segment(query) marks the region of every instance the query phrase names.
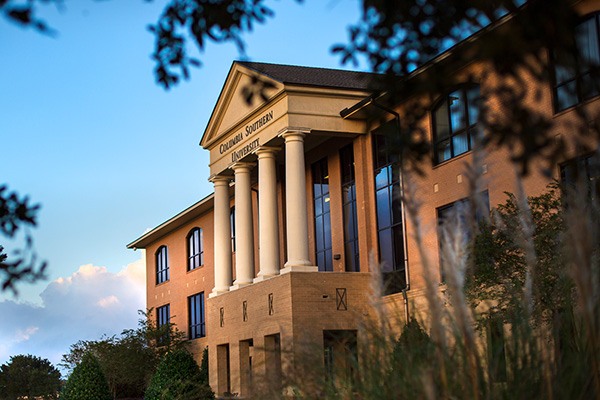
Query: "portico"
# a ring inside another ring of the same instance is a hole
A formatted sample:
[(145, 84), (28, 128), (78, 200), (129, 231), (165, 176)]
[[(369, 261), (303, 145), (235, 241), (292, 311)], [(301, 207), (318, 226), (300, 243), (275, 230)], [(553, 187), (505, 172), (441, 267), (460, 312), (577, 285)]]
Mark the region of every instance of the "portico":
[[(309, 227), (307, 217), (307, 174), (305, 162), (307, 147), (319, 146), (329, 135), (350, 137), (365, 133), (364, 122), (342, 119), (339, 115), (339, 110), (353, 104), (367, 94), (364, 90), (314, 87), (289, 83), (265, 73), (251, 63), (234, 63), (201, 142), (202, 147), (210, 151), (211, 180), (215, 188), (215, 237), (214, 241), (215, 261), (215, 284), (211, 297), (279, 275), (291, 272), (317, 272), (317, 267), (309, 252)], [(262, 101), (251, 103), (244, 102), (242, 92), (257, 80), (267, 83)], [(229, 222), (231, 194), (229, 188), (233, 184), (235, 215), (233, 226), (235, 233), (235, 266), (230, 249), (231, 229)], [(258, 237), (255, 241), (254, 214), (258, 214)], [(282, 164), (285, 172), (278, 178), (278, 169)], [(286, 250), (282, 260), (280, 248), (282, 244)], [(256, 202), (252, 198), (252, 191), (257, 192)], [(258, 266), (255, 265), (255, 253), (258, 253)], [(258, 210), (253, 210), (253, 203), (258, 206)]]
[[(234, 63), (227, 79), (200, 145), (210, 151), (210, 169), (214, 190), (214, 286), (206, 304), (211, 385), (218, 394), (229, 392), (245, 396), (256, 389), (252, 382), (265, 382), (272, 388), (280, 388), (297, 358), (302, 356), (303, 343), (323, 347), (323, 331), (329, 329), (356, 330), (356, 315), (342, 312), (342, 294), (350, 293), (355, 302), (363, 295), (369, 278), (368, 273), (346, 274), (342, 273), (324, 274), (318, 272), (310, 233), (311, 167), (306, 161), (306, 153), (318, 152), (333, 140), (351, 140), (366, 133), (365, 121), (342, 119), (338, 111), (359, 102), (367, 93), (361, 85), (354, 83), (359, 87), (321, 86), (318, 76), (307, 77), (306, 81), (300, 82), (296, 74), (307, 70), (267, 64)], [(256, 81), (266, 81), (264, 96), (250, 104), (243, 100), (242, 92)], [(315, 309), (325, 317), (315, 328), (302, 333), (294, 329), (295, 323), (308, 327)], [(339, 82), (352, 82), (352, 77), (345, 76)], [(306, 365), (319, 365), (320, 359)], [(317, 68), (310, 73), (321, 73)], [(365, 298), (358, 304), (366, 304)]]

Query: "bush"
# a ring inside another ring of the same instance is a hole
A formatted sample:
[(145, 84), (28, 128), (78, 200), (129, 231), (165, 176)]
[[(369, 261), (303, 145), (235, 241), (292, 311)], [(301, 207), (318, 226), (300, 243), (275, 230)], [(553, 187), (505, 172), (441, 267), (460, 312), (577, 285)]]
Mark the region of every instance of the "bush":
[(145, 393), (145, 399), (150, 400), (191, 399), (198, 400), (207, 400), (214, 399), (215, 395), (208, 384), (203, 382), (204, 380), (200, 369), (190, 353), (182, 349), (175, 350), (167, 354), (160, 363)]
[(92, 354), (88, 353), (83, 356), (81, 363), (76, 366), (66, 383), (60, 396), (61, 400), (110, 400), (112, 399), (106, 379), (98, 361)]
[(31, 355), (19, 355), (11, 357), (9, 362), (0, 366), (0, 399), (5, 400), (15, 400), (19, 398), (31, 398), (56, 399), (61, 385), (61, 376), (59, 371), (46, 359)]

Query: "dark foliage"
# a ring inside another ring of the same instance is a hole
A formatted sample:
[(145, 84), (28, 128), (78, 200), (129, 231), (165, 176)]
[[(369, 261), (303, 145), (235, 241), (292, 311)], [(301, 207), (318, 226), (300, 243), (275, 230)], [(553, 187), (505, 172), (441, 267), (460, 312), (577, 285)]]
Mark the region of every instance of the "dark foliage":
[(204, 384), (209, 385), (209, 378), (208, 351), (208, 347), (207, 347), (203, 350), (202, 357), (202, 358), (200, 366), (200, 382)]
[(180, 349), (167, 354), (161, 362), (158, 367), (145, 394), (145, 399), (154, 400), (189, 399), (204, 400), (215, 399), (214, 394), (211, 389), (203, 380), (203, 374), (190, 353), (182, 349)]
[[(91, 341), (82, 340), (70, 346), (69, 352), (62, 357), (61, 366), (71, 370), (77, 366), (87, 354), (93, 354), (100, 365), (108, 383), (110, 391), (115, 398), (137, 398), (142, 397), (159, 362), (170, 350), (182, 348), (185, 344), (184, 335), (176, 329), (173, 324), (157, 327), (153, 320), (149, 316), (149, 312), (140, 312), (141, 316), (138, 329), (125, 330), (118, 336), (105, 337), (99, 340)], [(158, 338), (168, 337), (169, 341), (164, 345), (158, 346)]]
[(112, 399), (106, 379), (101, 367), (97, 359), (91, 353), (87, 353), (83, 357), (81, 361), (75, 368), (69, 377), (61, 393), (60, 398), (64, 400), (110, 400)]
[(36, 255), (33, 249), (33, 240), (27, 228), (36, 226), (36, 216), (40, 206), (30, 204), (28, 197), (20, 198), (16, 192), (9, 192), (6, 186), (2, 185), (0, 188), (0, 234), (10, 239), (14, 238), (21, 230), (25, 230), (25, 243), (24, 248), (16, 251), (14, 257), (8, 259), (8, 255), (2, 253), (3, 248), (0, 244), (0, 282), (2, 291), (11, 289), (16, 295), (17, 291), (15, 284), (20, 281), (34, 282), (45, 277), (46, 262), (39, 263)]
[(15, 400), (26, 397), (31, 398), (54, 399), (58, 398), (58, 394), (61, 386), (61, 376), (59, 371), (46, 359), (30, 355), (19, 355), (11, 357), (7, 363), (0, 366), (0, 399), (5, 400)]
[(207, 41), (212, 41), (216, 43), (230, 42), (235, 44), (239, 52), (243, 55), (245, 51), (245, 45), (241, 35), (247, 32), (251, 32), (255, 24), (264, 22), (274, 15), (273, 11), (265, 5), (266, 1), (262, 0), (194, 0), (171, 0), (164, 9), (157, 23), (148, 27), (155, 36), (155, 48), (152, 58), (156, 61), (155, 74), (157, 82), (167, 89), (178, 83), (181, 78), (189, 79), (189, 66), (201, 66), (200, 60), (188, 56), (186, 44), (189, 36), (194, 42), (199, 51), (204, 51)]
[[(526, 278), (527, 263), (523, 248), (521, 221), (522, 212), (513, 193), (506, 193), (508, 199), (494, 209), (489, 224), (482, 224), (478, 235), (475, 240), (473, 270), (467, 275), (466, 294), (476, 307), (480, 301), (490, 301), (493, 307), (492, 311), (507, 321), (520, 311), (523, 301), (522, 296)], [(527, 198), (535, 228), (532, 239), (537, 260), (533, 270), (534, 290), (534, 315), (538, 321), (551, 322), (561, 310), (569, 309), (571, 304), (572, 281), (568, 276), (565, 266), (566, 262), (561, 242), (565, 231), (561, 193), (556, 185), (551, 185), (545, 193)]]
[(62, 0), (31, 0), (27, 1), (11, 0), (0, 0), (0, 15), (3, 15), (7, 19), (12, 22), (25, 27), (30, 27), (44, 34), (53, 34), (54, 32), (44, 21), (37, 17), (37, 7), (41, 4), (45, 5), (52, 4), (57, 5), (61, 4)]

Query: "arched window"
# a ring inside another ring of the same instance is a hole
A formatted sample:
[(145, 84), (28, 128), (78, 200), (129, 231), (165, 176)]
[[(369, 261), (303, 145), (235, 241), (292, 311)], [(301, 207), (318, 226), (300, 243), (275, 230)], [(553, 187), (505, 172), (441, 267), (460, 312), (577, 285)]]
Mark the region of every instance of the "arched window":
[(478, 131), (477, 126), (479, 115), (479, 86), (473, 85), (469, 85), (458, 89), (444, 96), (433, 112), (433, 125), (434, 159), (436, 164), (443, 162), (471, 150), (473, 146), (473, 141), (474, 137)]
[(570, 54), (556, 51), (552, 52), (554, 67), (554, 105), (557, 112), (567, 109), (600, 94), (597, 69), (600, 65), (600, 12), (585, 17), (575, 28), (574, 49), (576, 54)]
[(204, 263), (203, 257), (204, 253), (203, 248), (203, 234), (202, 229), (198, 228), (193, 228), (190, 232), (187, 237), (188, 251), (188, 272), (202, 266)]
[(160, 284), (169, 280), (169, 274), (168, 255), (167, 246), (160, 246), (156, 253), (156, 284)]

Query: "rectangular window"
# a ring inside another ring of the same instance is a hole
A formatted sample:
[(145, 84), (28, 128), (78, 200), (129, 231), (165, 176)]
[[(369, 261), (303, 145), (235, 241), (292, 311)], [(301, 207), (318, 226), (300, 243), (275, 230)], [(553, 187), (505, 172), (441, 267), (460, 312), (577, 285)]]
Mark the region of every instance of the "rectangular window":
[(348, 272), (356, 272), (360, 271), (358, 234), (357, 209), (355, 172), (353, 150), (351, 143), (340, 150), (340, 154), (342, 181), (342, 201), (343, 211), (344, 233), (345, 269)]
[(312, 165), (315, 223), (315, 238), (316, 258), (319, 271), (333, 271), (332, 245), (331, 234), (330, 207), (329, 178), (327, 162), (327, 158), (324, 158)]
[(206, 336), (205, 325), (205, 316), (204, 293), (202, 292), (195, 295), (188, 297), (188, 303), (189, 339), (194, 339), (204, 337)]
[(582, 21), (575, 29), (575, 37), (573, 43), (575, 54), (564, 52), (552, 51), (554, 66), (554, 104), (557, 112), (567, 109), (600, 94), (597, 69), (600, 65), (600, 34), (599, 24), (600, 14), (596, 13)]
[(157, 308), (157, 327), (160, 327), (169, 323), (170, 317), (170, 304), (168, 304)]
[(232, 253), (236, 251), (235, 230), (235, 207), (231, 207), (230, 214), (230, 218), (231, 238), (231, 245)]
[(395, 121), (391, 121), (374, 131), (372, 137), (373, 143), (376, 203), (379, 255), (384, 282), (384, 294), (398, 293), (406, 287), (406, 280), (403, 225), (400, 180), (399, 148), (392, 145), (392, 138), (398, 133)]
[(600, 154), (596, 152), (593, 154), (573, 159), (565, 163), (560, 166), (560, 174), (563, 187), (567, 192), (572, 191), (577, 192), (579, 186), (581, 186), (581, 190), (587, 190), (589, 199), (594, 200), (600, 198)]
[(324, 358), (325, 371), (327, 380), (332, 383), (339, 382), (348, 383), (352, 385), (358, 381), (358, 370), (357, 331), (353, 330), (323, 330)]
[(156, 313), (157, 311), (157, 320), (156, 327), (163, 332), (161, 337), (157, 338), (158, 345), (166, 345), (169, 339), (170, 327), (169, 328), (170, 320), (170, 304), (165, 305), (157, 308)]
[[(464, 198), (459, 200), (437, 208), (438, 234), (440, 261), (440, 267), (441, 281), (445, 282), (445, 270), (444, 265), (447, 261), (443, 258), (444, 250), (444, 234), (462, 234), (467, 242), (471, 240), (473, 234), (471, 230), (471, 225), (469, 221), (469, 217), (472, 205), (468, 198)], [(480, 194), (482, 203), (486, 206), (486, 210), (476, 210), (475, 215), (475, 221), (482, 222), (485, 217), (482, 212), (489, 214), (489, 195), (487, 190)], [(450, 229), (445, 228), (450, 227)]]

